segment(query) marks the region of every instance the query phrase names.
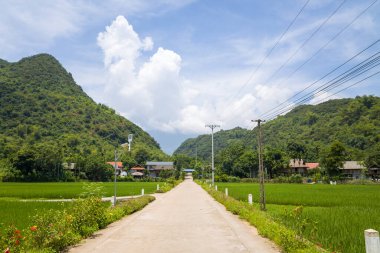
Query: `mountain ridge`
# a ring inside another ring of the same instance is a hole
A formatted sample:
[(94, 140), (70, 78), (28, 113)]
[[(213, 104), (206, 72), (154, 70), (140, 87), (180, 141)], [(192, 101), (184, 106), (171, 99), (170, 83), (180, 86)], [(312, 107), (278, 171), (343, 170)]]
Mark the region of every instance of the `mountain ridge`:
[[(380, 141), (380, 98), (375, 96), (359, 96), (355, 98), (347, 98), (332, 100), (316, 105), (300, 105), (288, 113), (266, 123), (262, 125), (264, 142), (265, 147), (275, 149), (286, 150), (288, 143), (296, 143), (305, 146), (308, 151), (305, 160), (318, 160), (320, 151), (335, 140), (342, 142), (349, 150), (352, 159), (362, 159), (366, 151), (373, 145)], [(225, 148), (231, 143), (238, 141), (243, 143), (248, 148), (257, 149), (257, 127), (252, 130), (245, 129), (238, 127), (230, 130), (222, 130), (214, 133), (214, 144), (216, 153)], [(175, 151), (174, 154), (183, 154), (191, 156), (195, 156), (195, 151), (197, 148), (197, 156), (209, 161), (211, 152), (211, 135), (201, 135), (197, 137), (185, 140)]]

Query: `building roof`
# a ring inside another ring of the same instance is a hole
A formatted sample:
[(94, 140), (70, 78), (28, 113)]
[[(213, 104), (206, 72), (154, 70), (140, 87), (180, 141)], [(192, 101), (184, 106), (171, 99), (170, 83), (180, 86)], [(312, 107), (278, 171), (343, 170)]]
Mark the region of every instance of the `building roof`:
[[(118, 168), (123, 168), (122, 162), (116, 162)], [(113, 166), (114, 167), (115, 166), (115, 162), (107, 162), (107, 164), (109, 164)]]
[(315, 169), (319, 167), (319, 163), (306, 163), (304, 164), (308, 167), (307, 168), (311, 170), (311, 169)]
[(365, 165), (364, 167), (361, 163), (363, 162), (357, 161), (345, 161), (343, 165), (343, 168), (340, 169), (347, 170), (360, 170), (365, 169)]
[(292, 168), (307, 168), (307, 167), (304, 162), (302, 158), (301, 160), (299, 159), (291, 159), (289, 163), (289, 166)]
[(141, 167), (135, 167), (131, 168), (131, 170), (145, 170), (145, 168)]
[(150, 166), (173, 166), (173, 162), (161, 162), (149, 161), (145, 163), (147, 164), (145, 165)]
[(183, 172), (194, 172), (196, 170), (194, 169), (183, 169)]

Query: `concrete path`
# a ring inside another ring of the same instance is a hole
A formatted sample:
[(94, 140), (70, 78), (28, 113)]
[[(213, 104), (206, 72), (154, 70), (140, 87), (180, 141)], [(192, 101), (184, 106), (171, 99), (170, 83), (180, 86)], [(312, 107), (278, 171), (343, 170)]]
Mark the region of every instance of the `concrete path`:
[(145, 253), (184, 253), (188, 252), (201, 253), (220, 253), (250, 252), (265, 253), (280, 252), (270, 241), (259, 236), (255, 228), (242, 221), (236, 216), (225, 210), (225, 208), (211, 197), (198, 185), (191, 180), (187, 179), (168, 193), (158, 195), (156, 200), (140, 211), (112, 224), (107, 228), (98, 232), (93, 238), (84, 241), (79, 245), (69, 250), (70, 253), (122, 253), (134, 252)]

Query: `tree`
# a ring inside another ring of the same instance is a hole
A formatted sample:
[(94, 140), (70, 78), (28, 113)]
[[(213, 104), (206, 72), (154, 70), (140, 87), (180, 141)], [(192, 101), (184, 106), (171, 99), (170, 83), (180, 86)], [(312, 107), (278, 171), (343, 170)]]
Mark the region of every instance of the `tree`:
[(292, 141), (288, 143), (287, 148), (287, 152), (290, 158), (295, 159), (301, 159), (305, 158), (307, 152), (306, 149), (305, 145)]
[(219, 165), (224, 173), (229, 175), (234, 176), (234, 172), (233, 169), (235, 161), (241, 156), (242, 156), (245, 151), (245, 149), (244, 144), (240, 141), (235, 141), (230, 144), (227, 148), (221, 150), (218, 154), (216, 158), (218, 158), (216, 160)]
[(338, 141), (334, 141), (327, 149), (322, 156), (320, 161), (321, 165), (326, 171), (327, 173), (330, 177), (335, 176), (339, 176), (341, 172), (340, 168), (342, 168), (344, 162), (347, 158), (348, 157), (347, 152), (345, 147), (342, 143)]
[(233, 165), (232, 172), (233, 175), (235, 176), (247, 178), (249, 177), (253, 177), (258, 174), (258, 157), (256, 152), (250, 150), (246, 150), (240, 157), (236, 159)]
[(380, 143), (378, 143), (374, 146), (373, 146), (367, 154), (364, 161), (365, 166), (369, 169), (372, 168), (380, 168)]
[(149, 153), (147, 149), (143, 147), (140, 147), (135, 153), (135, 160), (137, 164), (141, 165), (145, 165), (149, 158), (150, 158)]
[(283, 154), (280, 150), (268, 149), (266, 149), (264, 153), (264, 165), (270, 178), (272, 178), (276, 175), (282, 171), (286, 162)]

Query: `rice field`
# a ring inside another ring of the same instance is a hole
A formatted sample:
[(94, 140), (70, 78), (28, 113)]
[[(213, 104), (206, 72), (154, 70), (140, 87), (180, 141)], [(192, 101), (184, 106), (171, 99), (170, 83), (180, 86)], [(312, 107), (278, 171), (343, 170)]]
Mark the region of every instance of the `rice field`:
[[(6, 197), (26, 199), (37, 198), (51, 199), (70, 198), (77, 198), (84, 190), (86, 183), (80, 182), (72, 182), (68, 183), (0, 183), (0, 198)], [(141, 189), (144, 188), (146, 194), (153, 193), (156, 189), (156, 185), (163, 183), (153, 182), (117, 182), (117, 196), (123, 196), (138, 195), (141, 193)], [(104, 183), (97, 183), (103, 187), (103, 196), (105, 197), (114, 195), (114, 182), (106, 182)]]
[[(326, 249), (337, 252), (352, 253), (365, 252), (364, 235), (364, 230), (370, 228), (380, 231), (380, 185), (326, 185), (276, 184), (265, 184), (266, 196), (266, 200), (268, 213), (276, 220), (293, 229), (302, 231), (303, 236)], [(250, 183), (217, 183), (219, 191), (224, 191), (227, 187), (230, 196), (243, 201), (247, 201), (249, 193), (253, 194), (254, 203), (259, 201), (259, 185)], [(298, 206), (303, 206), (301, 217), (302, 223), (293, 215), (293, 210)], [(305, 226), (299, 225), (304, 222)]]
[[(50, 209), (61, 209), (71, 204), (68, 202), (57, 202), (21, 201), (27, 199), (59, 199), (76, 198), (85, 191), (84, 187), (86, 183), (75, 182), (71, 183), (0, 183), (0, 229), (2, 224), (6, 226), (9, 225), (14, 225), (21, 229), (33, 225), (32, 216)], [(154, 193), (156, 189), (156, 185), (163, 183), (151, 182), (117, 182), (117, 196), (124, 196), (137, 195), (141, 194), (141, 190), (143, 187), (146, 194)], [(109, 182), (105, 183), (97, 183), (103, 187), (102, 196), (114, 196), (114, 184)]]

